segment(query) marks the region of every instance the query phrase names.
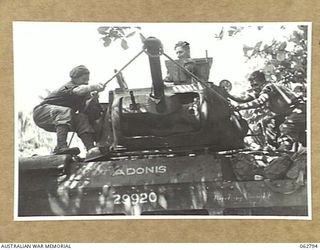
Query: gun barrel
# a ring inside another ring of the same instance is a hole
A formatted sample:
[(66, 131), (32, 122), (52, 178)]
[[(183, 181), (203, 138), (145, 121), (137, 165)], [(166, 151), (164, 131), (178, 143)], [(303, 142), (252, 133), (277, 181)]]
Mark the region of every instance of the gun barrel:
[(160, 40), (154, 37), (148, 37), (144, 42), (144, 48), (149, 56), (150, 70), (151, 68), (152, 84), (154, 93), (153, 94), (155, 99), (163, 99), (164, 95), (164, 84), (162, 75), (160, 59), (159, 57), (162, 51), (162, 45)]

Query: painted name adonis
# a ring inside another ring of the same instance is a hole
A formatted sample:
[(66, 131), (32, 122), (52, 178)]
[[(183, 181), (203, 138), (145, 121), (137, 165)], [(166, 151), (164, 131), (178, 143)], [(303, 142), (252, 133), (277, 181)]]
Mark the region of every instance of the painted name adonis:
[(162, 166), (153, 166), (147, 167), (149, 166), (143, 167), (139, 167), (135, 168), (131, 167), (117, 169), (110, 175), (113, 176), (125, 176), (136, 175), (155, 174), (161, 174), (165, 173), (167, 169), (166, 166), (160, 165)]

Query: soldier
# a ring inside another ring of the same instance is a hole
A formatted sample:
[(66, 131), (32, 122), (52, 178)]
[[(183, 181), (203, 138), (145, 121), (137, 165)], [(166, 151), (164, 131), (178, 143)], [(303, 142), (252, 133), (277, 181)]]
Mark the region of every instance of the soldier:
[(264, 73), (260, 71), (255, 71), (250, 75), (249, 79), (254, 95), (242, 100), (238, 98), (232, 98), (229, 94), (228, 97), (238, 102), (243, 102), (233, 109), (237, 111), (239, 110), (252, 109), (264, 106), (268, 108), (274, 113), (275, 129), (278, 130), (278, 141), (277, 146), (280, 146), (279, 149), (286, 150), (291, 150), (294, 142), (301, 142), (305, 147), (306, 115), (306, 105), (302, 98), (297, 97), (292, 91), (281, 86), (269, 83), (267, 83)]
[(177, 59), (190, 58), (190, 44), (188, 42), (184, 41), (179, 41), (175, 46), (174, 48), (177, 56), (179, 58)]
[[(194, 68), (195, 66), (193, 61), (190, 57), (190, 45), (188, 42), (184, 41), (179, 41), (174, 47), (178, 60), (179, 58), (178, 63), (180, 64), (191, 73), (194, 73)], [(187, 76), (185, 72), (181, 72), (181, 74), (179, 84), (189, 84), (192, 82), (192, 78), (189, 76)], [(164, 80), (166, 82), (174, 82), (173, 76), (168, 72), (168, 73)], [(177, 82), (174, 83), (177, 84)]]
[(86, 106), (91, 97), (91, 93), (95, 91), (99, 92), (104, 90), (104, 86), (102, 83), (96, 84), (88, 85), (89, 77), (89, 70), (85, 66), (81, 65), (72, 69), (70, 73), (71, 81), (63, 85), (49, 94), (41, 103), (34, 108), (33, 117), (35, 124), (47, 131), (57, 133), (57, 144), (53, 152), (55, 154), (65, 154), (80, 150), (76, 148), (68, 148), (67, 141), (66, 143), (68, 131), (75, 131), (82, 141), (87, 150), (87, 157), (91, 154), (95, 154), (98, 149), (94, 147), (94, 130), (89, 120), (88, 114), (85, 113)]

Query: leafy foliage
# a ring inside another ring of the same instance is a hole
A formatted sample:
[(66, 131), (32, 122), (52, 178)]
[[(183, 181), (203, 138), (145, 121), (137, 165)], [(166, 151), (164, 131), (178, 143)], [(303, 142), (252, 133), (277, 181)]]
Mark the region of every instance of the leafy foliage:
[[(244, 56), (248, 58), (248, 60), (255, 57), (259, 57), (265, 59), (265, 67), (262, 69), (265, 73), (268, 81), (274, 81), (284, 85), (290, 88), (299, 83), (305, 87), (307, 76), (307, 26), (299, 26), (300, 32), (294, 31), (293, 33), (287, 41), (277, 41), (273, 40), (271, 44), (264, 44), (262, 49), (262, 41), (257, 42), (255, 46), (251, 47), (244, 45)], [(289, 43), (291, 48), (286, 48)]]
[[(265, 43), (262, 41), (257, 41), (254, 46), (244, 45), (243, 48), (243, 52), (248, 61), (255, 58), (259, 58), (263, 60), (265, 65), (262, 69), (265, 73), (268, 80), (282, 84), (292, 89), (299, 83), (304, 89), (306, 88), (307, 70), (307, 57), (308, 53), (307, 48), (307, 39), (308, 27), (305, 25), (298, 25), (297, 27), (286, 41), (280, 41), (274, 40), (269, 44)], [(253, 26), (230, 26), (228, 29), (222, 28), (218, 34), (215, 34), (215, 38), (220, 40), (224, 39), (226, 33), (230, 37), (235, 37), (245, 30)], [(263, 30), (263, 26), (256, 26), (258, 32)], [(280, 29), (285, 30), (286, 26), (281, 26)]]
[(19, 141), (18, 150), (18, 157), (29, 157), (36, 154), (43, 155), (50, 154), (50, 153), (55, 145), (55, 133), (50, 133), (46, 132), (35, 125), (32, 119), (32, 112), (26, 113), (20, 111), (18, 114), (18, 143)]
[[(255, 41), (254, 45), (243, 45), (243, 53), (248, 62), (255, 59), (263, 60), (264, 65), (262, 68), (258, 68), (255, 70), (261, 70), (266, 74), (267, 81), (282, 85), (287, 88), (300, 95), (306, 97), (307, 69), (307, 60), (308, 56), (307, 43), (307, 39), (308, 27), (304, 25), (299, 25), (286, 40), (278, 41), (275, 39), (269, 43), (265, 43), (264, 41)], [(274, 114), (268, 109), (264, 108), (260, 109), (242, 111), (243, 116), (248, 122), (253, 132), (259, 131), (260, 125), (265, 121), (270, 121)], [(223, 27), (219, 34), (215, 34), (215, 38), (222, 40), (225, 34), (232, 38), (238, 35), (247, 28), (253, 28), (250, 26), (245, 28), (241, 26), (239, 27), (231, 26), (225, 32)], [(257, 26), (257, 30), (253, 32), (260, 32), (263, 28), (263, 26)], [(252, 139), (255, 143), (259, 144), (259, 138), (253, 138)], [(279, 30), (285, 30), (286, 26), (281, 26)], [(249, 75), (252, 72), (248, 72)]]
[(128, 38), (134, 37), (136, 34), (140, 34), (140, 38), (143, 42), (145, 40), (144, 36), (140, 33), (141, 27), (118, 26), (102, 26), (98, 28), (98, 30), (99, 34), (103, 35), (102, 40), (104, 41), (103, 45), (106, 47), (110, 46), (111, 44), (112, 43), (118, 40), (121, 40), (120, 44), (123, 49), (126, 50), (129, 48), (128, 42)]
[[(35, 155), (50, 155), (56, 145), (56, 133), (48, 132), (38, 127), (34, 122), (32, 116), (32, 112), (24, 112), (20, 111), (18, 114), (18, 143), (19, 141), (18, 150), (18, 157), (29, 157)], [(78, 136), (73, 136), (72, 143), (71, 147), (79, 147), (84, 152), (85, 150), (81, 141)], [(67, 142), (69, 143), (73, 134), (70, 131), (69, 133)]]
[(230, 26), (230, 29), (228, 31), (228, 35), (231, 37), (236, 35), (244, 29), (244, 27)]

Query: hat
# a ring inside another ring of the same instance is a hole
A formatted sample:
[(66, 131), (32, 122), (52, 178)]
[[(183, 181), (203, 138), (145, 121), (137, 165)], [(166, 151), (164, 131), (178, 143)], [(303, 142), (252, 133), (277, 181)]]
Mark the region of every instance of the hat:
[(70, 71), (70, 76), (72, 79), (77, 78), (85, 74), (89, 74), (89, 70), (83, 65), (80, 65), (74, 68)]
[(176, 45), (175, 43), (174, 49), (176, 49), (178, 47), (185, 47), (190, 45), (188, 42), (184, 41), (179, 41)]

